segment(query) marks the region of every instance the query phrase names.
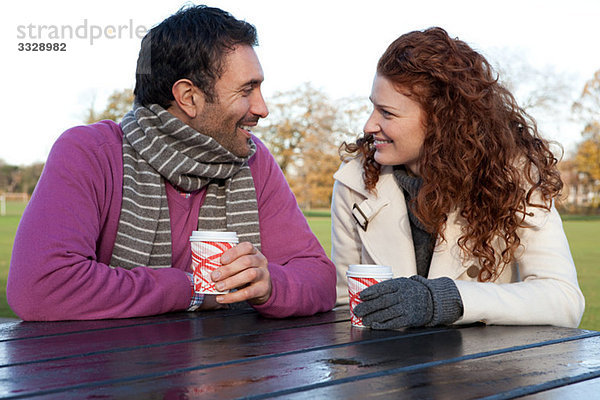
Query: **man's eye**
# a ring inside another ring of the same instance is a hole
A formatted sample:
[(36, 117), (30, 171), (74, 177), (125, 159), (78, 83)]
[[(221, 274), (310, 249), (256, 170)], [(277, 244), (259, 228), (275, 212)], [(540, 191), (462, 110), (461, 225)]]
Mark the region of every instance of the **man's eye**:
[(253, 88), (252, 87), (244, 89), (241, 91), (242, 95), (246, 97), (251, 95), (253, 91)]

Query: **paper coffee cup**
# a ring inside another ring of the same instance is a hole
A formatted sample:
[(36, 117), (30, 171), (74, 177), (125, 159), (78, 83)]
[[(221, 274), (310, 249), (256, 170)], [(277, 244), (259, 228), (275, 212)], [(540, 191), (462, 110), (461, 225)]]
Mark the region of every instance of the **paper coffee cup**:
[(225, 251), (237, 245), (239, 241), (236, 232), (210, 231), (193, 231), (190, 238), (192, 258), (192, 262), (191, 266), (194, 280), (194, 290), (199, 293), (210, 294), (223, 294), (230, 291), (218, 291), (215, 287), (215, 282), (213, 282), (210, 275), (215, 270), (221, 266), (220, 258)]
[(347, 278), (349, 295), (349, 301), (352, 326), (360, 327), (364, 327), (362, 319), (354, 315), (354, 307), (362, 302), (359, 297), (360, 292), (366, 288), (375, 284), (393, 278), (391, 267), (379, 265), (359, 264), (353, 264), (355, 265), (350, 265), (346, 274)]

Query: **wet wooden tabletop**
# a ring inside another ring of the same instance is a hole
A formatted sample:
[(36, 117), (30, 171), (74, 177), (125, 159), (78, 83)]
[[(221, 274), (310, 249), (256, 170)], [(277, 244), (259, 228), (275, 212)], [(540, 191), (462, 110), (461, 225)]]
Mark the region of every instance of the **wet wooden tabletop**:
[(153, 317), (117, 320), (40, 323), (14, 322), (0, 324), (0, 398), (73, 399), (186, 399), (215, 398), (355, 399), (378, 398), (424, 399), (429, 398), (460, 399), (486, 398), (567, 399), (600, 398), (600, 332), (544, 326), (511, 327), (474, 325), (461, 327), (379, 331), (350, 327), (348, 308), (339, 309), (307, 318), (267, 319), (251, 310), (231, 310), (201, 313), (176, 313)]

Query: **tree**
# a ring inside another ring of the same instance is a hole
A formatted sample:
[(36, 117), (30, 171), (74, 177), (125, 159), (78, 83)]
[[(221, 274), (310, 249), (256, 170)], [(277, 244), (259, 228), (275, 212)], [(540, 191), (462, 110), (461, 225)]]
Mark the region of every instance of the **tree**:
[(579, 144), (577, 151), (576, 158), (577, 167), (580, 172), (587, 173), (593, 182), (600, 181), (600, 70), (595, 72), (593, 78), (586, 83), (578, 100), (573, 104), (572, 109), (584, 123), (584, 127), (582, 132), (583, 142)]
[(43, 170), (44, 164), (42, 163), (36, 163), (29, 166), (16, 166), (5, 164), (4, 161), (0, 160), (0, 192), (26, 193), (31, 195)]
[(132, 108), (134, 97), (132, 89), (125, 89), (120, 91), (116, 90), (108, 97), (108, 103), (103, 111), (97, 113), (92, 105), (88, 110), (88, 115), (85, 122), (88, 124), (107, 119), (117, 122), (121, 120), (124, 115)]
[(569, 108), (576, 89), (571, 83), (572, 79), (564, 72), (558, 71), (549, 65), (542, 68), (534, 67), (523, 54), (518, 54), (513, 51), (502, 50), (502, 54), (495, 63), (499, 76), (499, 80), (515, 97), (522, 108), (537, 120), (552, 121), (556, 126), (569, 119)]
[(286, 177), (302, 208), (326, 207), (330, 205), (333, 182), (333, 174), (339, 166), (340, 162), (337, 150), (342, 141), (354, 136), (357, 128), (352, 124), (365, 115), (366, 105), (354, 99), (344, 99), (334, 103), (321, 91), (307, 83), (293, 90), (274, 94), (268, 104), (270, 114), (265, 124), (260, 124), (255, 131), (268, 146)]
[(580, 118), (581, 120), (585, 121), (585, 126), (582, 135), (588, 138), (600, 135), (600, 70), (595, 72), (595, 73), (593, 78), (586, 82), (578, 100), (573, 104), (572, 109)]
[(14, 192), (15, 185), (15, 179), (18, 173), (19, 168), (16, 166), (8, 165), (2, 160), (0, 160), (0, 192), (6, 191), (7, 192)]
[(44, 163), (34, 163), (34, 164), (23, 167), (20, 168), (20, 181), (16, 186), (14, 191), (31, 195), (40, 177), (44, 167)]

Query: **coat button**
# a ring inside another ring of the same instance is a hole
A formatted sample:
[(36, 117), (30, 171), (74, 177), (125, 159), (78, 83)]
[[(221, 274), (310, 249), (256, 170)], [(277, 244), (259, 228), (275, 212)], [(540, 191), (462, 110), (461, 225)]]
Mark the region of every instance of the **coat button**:
[(475, 278), (478, 276), (479, 272), (479, 268), (475, 265), (471, 265), (467, 270), (467, 275), (471, 278)]

